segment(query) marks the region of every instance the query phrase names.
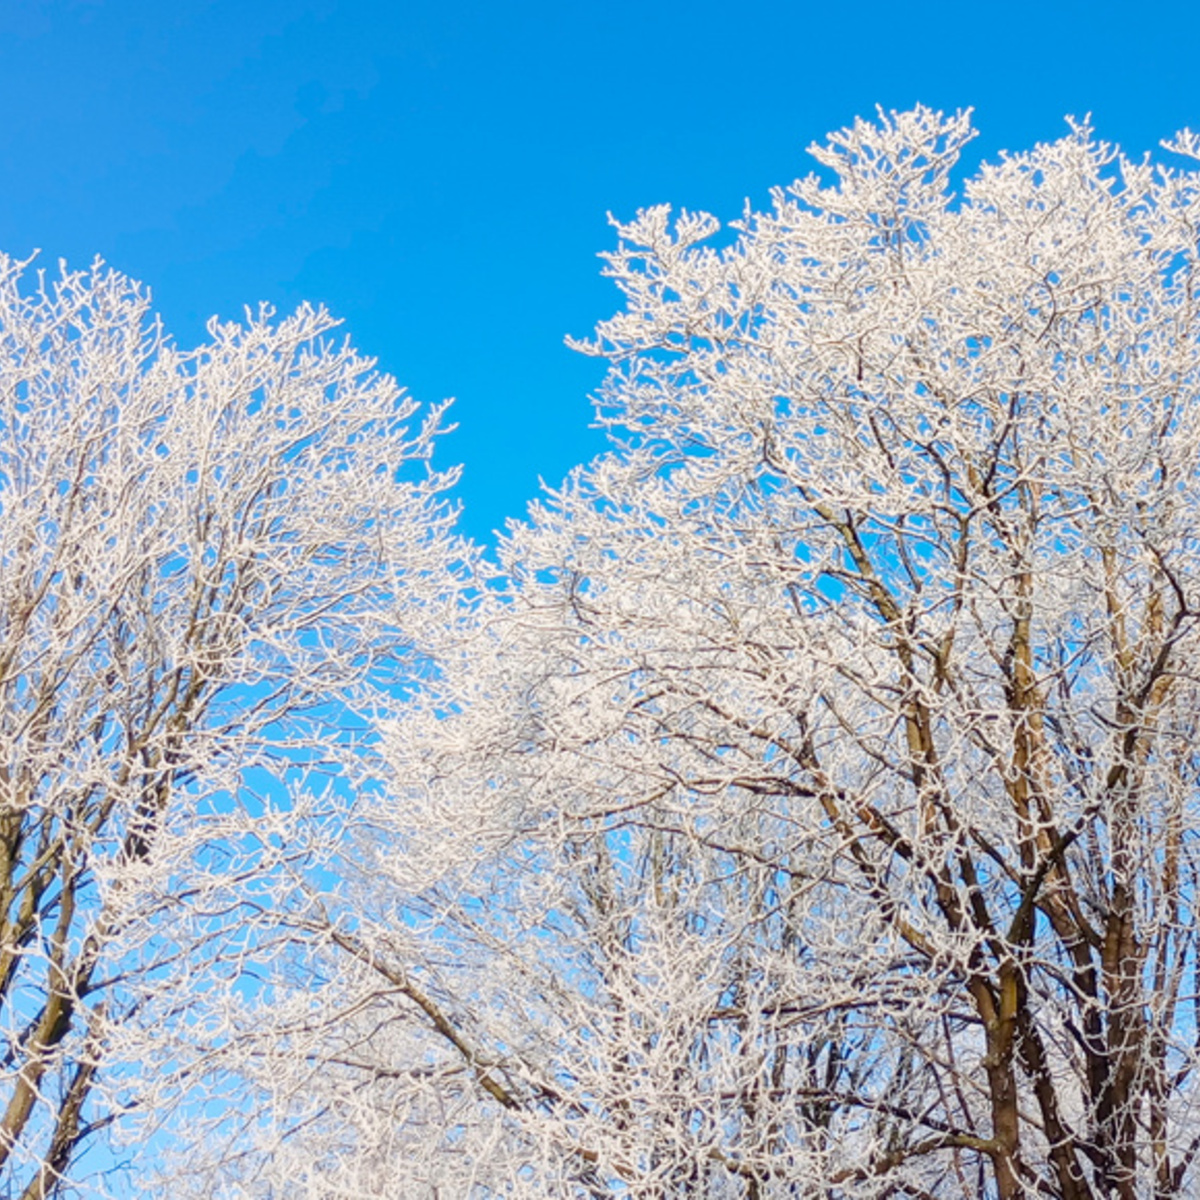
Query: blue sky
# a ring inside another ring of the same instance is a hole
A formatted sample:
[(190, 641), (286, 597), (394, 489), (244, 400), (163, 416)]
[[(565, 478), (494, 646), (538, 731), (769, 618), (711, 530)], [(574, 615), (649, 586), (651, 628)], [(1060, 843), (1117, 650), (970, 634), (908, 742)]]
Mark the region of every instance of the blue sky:
[(552, 482), (602, 446), (587, 399), (603, 368), (565, 349), (564, 334), (585, 334), (619, 304), (594, 255), (613, 243), (605, 218), (665, 200), (730, 218), (809, 168), (803, 147), (875, 106), (974, 107), (982, 136), (971, 148), (975, 159), (1060, 135), (1063, 115), (1092, 112), (1099, 134), (1139, 154), (1184, 125), (1200, 128), (1200, 6), (1169, 0), (1139, 6), (1098, 3), (779, 3), (490, 3), (347, 0), (4, 0), (0, 7), (0, 250), (85, 265), (96, 254), (150, 285), (167, 325), (182, 345), (200, 340), (208, 315), (239, 316), (244, 303), (321, 301), (344, 319), (352, 339), (423, 401), (455, 395), (459, 430), (443, 445), (443, 462), (464, 462), (464, 528), (477, 538), (523, 510), (541, 475)]

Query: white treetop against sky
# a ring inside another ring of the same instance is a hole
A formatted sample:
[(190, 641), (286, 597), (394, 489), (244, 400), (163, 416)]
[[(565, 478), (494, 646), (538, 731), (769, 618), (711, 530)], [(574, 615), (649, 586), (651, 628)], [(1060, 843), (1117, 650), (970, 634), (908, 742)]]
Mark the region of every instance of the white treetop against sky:
[(1063, 140), (982, 168), (955, 199), (948, 180), (969, 123), (919, 110), (856, 124), (815, 151), (828, 175), (777, 193), (771, 212), (746, 214), (727, 250), (706, 248), (714, 220), (655, 208), (624, 226), (608, 264), (628, 303), (589, 347), (613, 363), (600, 408), (620, 442), (513, 529), (501, 549), (505, 589), (478, 601), (475, 634), (444, 657), (441, 676), (387, 732), (393, 783), (370, 804), (341, 901), (303, 926), (325, 940), (325, 994), (308, 990), (303, 1054), (263, 1038), (242, 1067), (275, 1116), (233, 1138), (239, 1195), (820, 1196), (1166, 1197), (1189, 1193), (1197, 1150), (1195, 950), (1197, 471), (1196, 175), (1122, 160), (1081, 126)]
[[(327, 314), (307, 308), (276, 324), (265, 311), (243, 325), (212, 325), (210, 345), (181, 354), (149, 318), (147, 299), (128, 279), (100, 268), (29, 286), (19, 263), (0, 259), (0, 938), (0, 1172), (12, 1196), (51, 1194), (78, 1148), (124, 1108), (145, 1112), (150, 1089), (169, 1082), (140, 1029), (186, 1024), (188, 1004), (238, 972), (237, 958), (249, 952), (248, 917), (270, 900), (273, 876), (300, 867), (306, 851), (281, 841), (292, 821), (316, 833), (316, 802), (280, 803), (290, 777), (326, 772), (363, 732), (352, 710), (394, 676), (410, 648), (400, 628), (409, 585), (426, 579), (430, 600), (449, 584), (447, 518), (437, 494), (448, 480), (424, 469), (438, 414), (410, 432), (415, 405), (333, 335)], [(398, 478), (405, 462), (418, 465), (410, 480)]]
[[(40, 1019), (26, 996), (80, 1012), (53, 1048), (38, 1034), (10, 1073), (12, 1096), (45, 1046), (63, 1076), (59, 1096), (8, 1138), (35, 1167), (55, 1129), (71, 1128), (71, 1080), (88, 1073), (90, 1118), (138, 1104), (142, 1124), (119, 1121), (159, 1172), (133, 1182), (161, 1195), (235, 1196), (1166, 1200), (1192, 1194), (1200, 1151), (1196, 832), (1200, 829), (1200, 144), (1186, 131), (1168, 146), (1171, 165), (1126, 160), (1077, 123), (1066, 137), (952, 182), (967, 117), (922, 109), (857, 122), (813, 150), (823, 172), (773, 196), (714, 246), (717, 222), (660, 206), (621, 226), (607, 269), (627, 298), (584, 348), (611, 363), (598, 406), (613, 448), (532, 509), (499, 545), (499, 571), (486, 568), (447, 536), (436, 478), (397, 481), (396, 461), (424, 458), (431, 426), (391, 450), (378, 432), (411, 414), (390, 387), (329, 346), (299, 353), (319, 333), (309, 312), (289, 324), (215, 331), (213, 348), (183, 360), (156, 343), (151, 364), (104, 377), (121, 414), (157, 394), (162, 416), (123, 420), (126, 439), (82, 471), (45, 471), (32, 545), (92, 546), (64, 517), (99, 496), (119, 446), (149, 481), (164, 476), (160, 506), (101, 507), (125, 515), (87, 523), (132, 557), (79, 550), (81, 567), (26, 573), (57, 587), (10, 675), (11, 763), (33, 763), (13, 813), (66, 849), (19, 963), (33, 978), (4, 1011), (12, 1028)], [(44, 455), (107, 445), (87, 425), (104, 390), (54, 383), (71, 437), (56, 436)], [(214, 683), (190, 708), (173, 698), (157, 724), (118, 717), (102, 697), (112, 669), (119, 695), (188, 697), (193, 678)], [(120, 1031), (99, 1003), (84, 1003), (93, 929), (111, 961), (140, 972), (106, 976)], [(107, 628), (108, 659), (75, 657), (65, 630)], [(76, 333), (40, 353), (49, 363), (90, 361)], [(77, 887), (81, 922), (57, 943), (48, 931)], [(90, 832), (111, 793), (113, 833)], [(383, 676), (378, 659), (400, 649), (400, 675)], [(218, 415), (235, 403), (227, 456)]]

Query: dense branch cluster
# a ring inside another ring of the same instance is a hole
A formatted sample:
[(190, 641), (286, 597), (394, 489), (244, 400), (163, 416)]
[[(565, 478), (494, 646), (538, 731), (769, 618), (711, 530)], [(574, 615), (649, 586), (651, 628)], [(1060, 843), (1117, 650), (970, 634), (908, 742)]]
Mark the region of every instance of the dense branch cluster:
[[(132, 1025), (182, 1101), (147, 1141), (179, 1196), (727, 1198), (1167, 1200), (1200, 1183), (1200, 955), (1196, 952), (1200, 809), (1200, 174), (1123, 158), (1079, 125), (1060, 141), (981, 167), (956, 198), (950, 183), (970, 122), (920, 109), (856, 124), (813, 150), (825, 174), (795, 183), (714, 247), (715, 219), (655, 207), (624, 226), (607, 264), (627, 303), (583, 348), (612, 364), (598, 404), (614, 445), (508, 529), (495, 574), (454, 595), (456, 548), (426, 484), (389, 509), (395, 479), (373, 465), (383, 444), (344, 358), (317, 355), (341, 383), (321, 385), (317, 434), (281, 439), (274, 484), (247, 508), (233, 486), (287, 419), (241, 332), (192, 361), (153, 346), (156, 409), (107, 441), (105, 389), (132, 397), (131, 375), (44, 383), (60, 433), (47, 443), (38, 508), (16, 525), (16, 465), (3, 467), (4, 560), (31, 565), (4, 578), (7, 629), (32, 613), (4, 684), (5, 814), (31, 862), (38, 836), (85, 848), (56, 855), (15, 960), (39, 982), (12, 991), (13, 1096), (52, 1049), (36, 1026), (59, 995), (80, 1010), (61, 1045), (113, 1037), (102, 1005), (81, 1006), (95, 956), (118, 944), (144, 974), (107, 966), (115, 997), (164, 1012), (152, 989), (186, 963), (193, 1017)], [(253, 751), (281, 737), (296, 798), (258, 850), (242, 853)], [(66, 530), (111, 478), (175, 481), (89, 525), (102, 545), (77, 569)], [(307, 737), (364, 706), (374, 688), (376, 737), (333, 736), (318, 755), (345, 762), (346, 785), (313, 793)], [(174, 396), (216, 394), (246, 372), (248, 442)], [(168, 953), (155, 907), (171, 896), (191, 905), (190, 944)], [(373, 663), (398, 645), (423, 648), (404, 687), (383, 685)], [(271, 583), (228, 529), (267, 520)], [(196, 495), (216, 513), (203, 536), (178, 531), (147, 555), (156, 530), (194, 531)], [(328, 478), (363, 456), (367, 463), (340, 504)], [(372, 515), (354, 523), (367, 478), (378, 484)], [(271, 336), (312, 338), (310, 313)], [(52, 1050), (78, 1073), (107, 1060)], [(18, 386), (7, 422), (34, 420)], [(63, 917), (76, 887), (90, 925)], [(192, 446), (229, 448), (220, 468)], [(401, 611), (394, 585), (422, 581)], [(1187, 133), (1167, 149), (1200, 158)]]
[[(357, 734), (349, 714), (404, 662), (395, 604), (417, 579), (445, 573), (453, 555), (436, 493), (446, 482), (424, 471), (437, 415), (412, 437), (404, 431), (415, 406), (348, 348), (330, 341), (328, 316), (308, 308), (275, 325), (265, 311), (241, 326), (212, 324), (210, 345), (182, 354), (149, 319), (147, 296), (115, 272), (65, 273), (55, 283), (23, 288), (22, 264), (0, 259), (0, 1030), (0, 1167), (9, 1195), (36, 1198), (52, 1193), (88, 1136), (126, 1110), (145, 1111), (180, 1059), (152, 1066), (144, 1029), (185, 1025), (188, 1002), (236, 977), (255, 940), (245, 934), (247, 918), (279, 893), (273, 877), (311, 863), (326, 806), (315, 797), (287, 804), (287, 787), (330, 767)], [(421, 466), (409, 481), (397, 477), (406, 460)]]

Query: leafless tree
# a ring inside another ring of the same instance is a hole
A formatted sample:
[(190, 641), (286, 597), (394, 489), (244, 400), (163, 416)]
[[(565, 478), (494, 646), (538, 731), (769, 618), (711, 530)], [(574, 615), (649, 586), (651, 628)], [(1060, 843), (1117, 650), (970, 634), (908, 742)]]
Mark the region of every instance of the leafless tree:
[[(193, 1162), (223, 1154), (231, 1196), (918, 1198), (1125, 1200), (1190, 1196), (1199, 1182), (1200, 960), (1197, 955), (1200, 672), (1200, 178), (1194, 170), (1126, 160), (1078, 124), (1065, 139), (978, 168), (957, 200), (949, 185), (970, 121), (920, 109), (856, 124), (813, 150), (826, 173), (777, 192), (770, 212), (746, 214), (721, 250), (714, 218), (653, 208), (625, 226), (607, 263), (628, 304), (583, 348), (612, 361), (599, 406), (615, 447), (545, 500), (501, 545), (501, 586), (476, 598), (473, 631), (446, 639), (437, 673), (384, 732), (390, 777), (363, 805), (344, 856), (342, 890), (295, 910), (311, 941), (309, 987), (279, 992), (278, 1020), (240, 1042), (241, 1125), (221, 1114)], [(1184, 132), (1167, 149), (1196, 159), (1200, 140)]]
[[(2, 1194), (32, 1200), (60, 1192), (88, 1138), (123, 1113), (137, 1113), (183, 1059), (151, 1061), (146, 1029), (186, 1025), (190, 1001), (244, 976), (253, 925), (281, 872), (302, 874), (335, 806), (316, 784), (365, 733), (366, 705), (419, 667), (411, 652), (440, 595), (452, 605), (454, 554), (439, 493), (449, 481), (426, 467), (439, 413), (409, 433), (414, 404), (331, 332), (334, 321), (309, 307), (278, 323), (265, 308), (242, 325), (211, 323), (209, 344), (182, 353), (163, 335), (139, 286), (101, 267), (30, 282), (23, 263), (0, 257), (0, 1177)], [(404, 598), (420, 591), (423, 617)]]

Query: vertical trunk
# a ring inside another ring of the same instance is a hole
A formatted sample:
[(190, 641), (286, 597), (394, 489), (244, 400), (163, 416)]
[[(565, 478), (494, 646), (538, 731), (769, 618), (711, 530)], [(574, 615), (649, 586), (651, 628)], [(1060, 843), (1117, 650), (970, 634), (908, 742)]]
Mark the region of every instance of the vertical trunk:
[(1020, 1121), (1014, 1060), (1017, 1002), (1017, 982), (1014, 964), (1008, 963), (1002, 969), (997, 993), (983, 979), (975, 978), (969, 986), (982, 1021), (986, 1039), (986, 1053), (983, 1062), (987, 1077), (993, 1141), (996, 1147), (992, 1160), (998, 1200), (1016, 1200), (1024, 1195), (1018, 1172), (1020, 1145)]

